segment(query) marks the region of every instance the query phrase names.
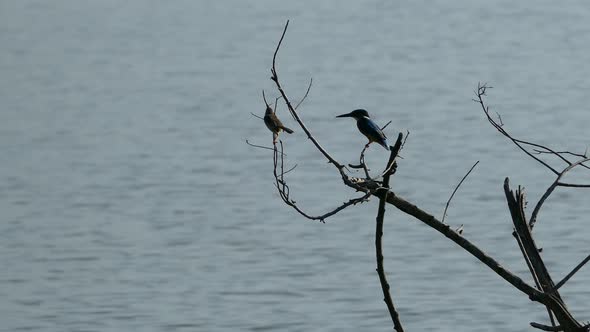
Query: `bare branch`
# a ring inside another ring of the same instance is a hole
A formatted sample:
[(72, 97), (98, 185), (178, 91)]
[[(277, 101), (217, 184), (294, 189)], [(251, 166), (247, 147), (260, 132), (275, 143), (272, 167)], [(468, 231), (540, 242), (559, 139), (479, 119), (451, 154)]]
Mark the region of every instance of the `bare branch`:
[(573, 163), (560, 172), (555, 180), (549, 187), (538, 202), (533, 210), (529, 224), (529, 228), (530, 226), (531, 230), (536, 222), (539, 211), (546, 199), (551, 195), (554, 190), (558, 185), (560, 179), (568, 172), (575, 167), (580, 165), (585, 162), (590, 161), (590, 158), (586, 158)]
[(583, 158), (587, 157), (586, 152), (585, 154), (581, 154), (568, 151), (552, 151), (554, 152), (545, 151), (538, 149), (532, 149), (538, 154), (565, 154), (577, 157)]
[(403, 149), (410, 134), (410, 131), (408, 130), (406, 130), (406, 134), (403, 142), (402, 143), (401, 149)]
[[(383, 177), (389, 172), (395, 171), (391, 168), (392, 167), (396, 167), (396, 164), (388, 164), (388, 167), (390, 167), (385, 169), (380, 176), (376, 177), (379, 178)], [(399, 150), (401, 151), (405, 145), (406, 142), (410, 133), (407, 129), (406, 134), (406, 135), (403, 140), (403, 141), (400, 146)], [(402, 159), (404, 158), (398, 153), (396, 157)], [(400, 138), (403, 136), (401, 132), (398, 134), (398, 138), (402, 139)], [(390, 147), (390, 149), (392, 148), (394, 147)]]
[(282, 171), (282, 175), (284, 175), (294, 170), (298, 165), (299, 164), (296, 164), (289, 169), (283, 172)]
[(277, 105), (279, 99), (281, 99), (281, 96), (275, 98), (274, 107), (274, 112), (275, 114), (278, 108)]
[(382, 132), (392, 121), (391, 120), (388, 122), (382, 127), (381, 128)]
[(272, 75), (271, 79), (275, 80), (277, 75), (276, 74), (276, 57), (287, 30), (289, 24), (289, 20), (288, 19), (285, 25), (281, 36), (274, 53), (273, 56), (272, 67), (271, 71)]
[[(567, 309), (559, 299), (552, 295), (540, 291), (535, 288), (497, 262), (495, 259), (484, 252), (478, 247), (449, 227), (449, 225), (443, 223), (430, 214), (422, 210), (415, 205), (405, 200), (398, 195), (390, 191), (386, 192), (382, 190), (374, 190), (373, 195), (381, 198), (386, 195), (387, 203), (394, 205), (397, 209), (414, 217), (442, 234), (464, 249), (516, 288), (527, 295), (533, 301), (541, 303), (550, 308), (553, 313), (555, 313), (561, 324), (572, 328), (572, 330), (577, 330), (580, 325), (571, 315)], [(367, 191), (374, 183), (370, 182), (354, 181), (357, 179), (351, 179), (345, 182), (346, 185), (358, 190)]]
[(387, 194), (389, 193), (389, 185), (390, 177), (394, 172), (395, 168), (394, 164), (402, 142), (401, 132), (391, 152), (389, 160), (386, 169), (390, 170), (384, 175), (383, 186), (385, 194), (380, 198), (378, 212), (376, 219), (376, 231), (375, 244), (376, 248), (377, 270), (382, 288), (384, 299), (388, 308), (394, 327), (397, 332), (402, 332), (404, 331), (399, 318), (399, 315), (395, 308), (391, 295), (389, 291), (390, 287), (385, 274), (383, 263), (382, 243), (383, 227), (383, 221), (385, 213), (385, 207)]
[(541, 324), (535, 322), (531, 322), (530, 325), (535, 328), (545, 331), (554, 331), (552, 332), (564, 331), (564, 329), (560, 326), (549, 326)]
[[(267, 150), (275, 151), (275, 149), (270, 147), (260, 146), (262, 145), (256, 145), (249, 142), (248, 139), (245, 140), (246, 144), (247, 144), (253, 147), (264, 149), (269, 149)], [(283, 155), (286, 156), (286, 154)]]
[[(532, 239), (524, 213), (524, 196), (520, 190), (513, 196), (508, 186), (508, 178), (505, 183), (505, 190), (517, 232), (517, 239), (537, 284), (537, 289), (514, 274), (461, 235), (462, 227), (456, 231), (426, 212), (395, 194), (389, 187), (390, 176), (396, 171), (395, 157), (399, 157), (399, 151), (404, 145), (408, 135), (403, 139), (401, 132), (396, 143), (397, 151), (391, 153), (389, 161), (383, 175), (383, 182), (372, 180), (364, 158), (366, 147), (361, 151), (359, 168), (363, 168), (366, 178), (349, 177), (345, 171), (345, 167), (332, 157), (319, 143), (306, 126), (296, 111), (309, 94), (312, 84), (311, 80), (304, 96), (294, 108), (279, 81), (276, 65), (278, 52), (285, 37), (289, 22), (287, 21), (273, 55), (271, 77), (292, 116), (297, 122), (317, 149), (339, 172), (345, 185), (364, 193), (362, 197), (352, 199), (322, 216), (311, 216), (303, 211), (290, 196), (290, 190), (285, 180), (285, 174), (293, 169), (285, 171), (284, 162), (283, 144), (280, 140), (280, 150), (275, 143), (273, 158), (275, 185), (282, 200), (306, 218), (324, 222), (326, 218), (352, 205), (364, 202), (372, 195), (380, 198), (376, 229), (376, 246), (378, 271), (385, 299), (393, 321), (395, 330), (403, 331), (389, 292), (389, 285), (385, 276), (381, 244), (385, 209), (387, 203), (425, 223), (447, 237), (479, 260), (520, 291), (528, 295), (530, 299), (545, 305), (552, 320), (554, 314), (561, 327), (548, 327), (552, 332), (561, 329), (567, 331), (578, 331), (583, 327), (571, 315), (559, 295), (547, 271), (537, 268), (544, 264)], [(531, 221), (533, 223), (543, 203), (557, 186), (572, 187), (585, 187), (584, 185), (563, 183), (559, 181), (569, 170), (578, 165), (585, 167), (584, 163), (587, 159), (573, 163), (567, 159), (575, 154), (554, 151), (549, 147), (515, 138), (504, 129), (504, 124), (498, 113), (497, 119), (490, 114), (489, 107), (483, 102), (487, 89), (492, 88), (478, 83), (477, 100), (491, 125), (527, 155), (555, 174), (557, 178), (536, 206)], [(567, 168), (560, 172), (533, 154), (547, 153), (554, 156), (567, 164)], [(459, 183), (448, 200), (442, 219), (444, 221), (450, 202), (464, 181), (476, 166), (477, 161)], [(555, 292), (549, 293), (553, 288)]]
[(257, 115), (252, 112), (250, 112), (250, 114), (257, 118), (261, 120), (264, 120), (264, 118)]
[[(393, 205), (401, 211), (414, 217), (437, 231), (457, 244), (498, 274), (501, 277), (518, 289), (529, 296), (532, 299), (536, 301), (544, 297), (542, 293), (508, 270), (498, 262), (475, 245), (452, 229), (448, 225), (443, 223), (430, 214), (390, 191), (387, 195), (387, 202)], [(384, 192), (376, 191), (374, 195), (380, 198), (384, 196)]]
[[(520, 149), (527, 155), (535, 160), (540, 163), (555, 174), (557, 175), (560, 173), (545, 162), (536, 157), (522, 146), (522, 144), (532, 145), (538, 147), (551, 151), (552, 150), (543, 146), (516, 139), (511, 136), (503, 127), (503, 124), (500, 124), (491, 117), (489, 113), (489, 107), (484, 104), (483, 97), (486, 96), (487, 89), (491, 88), (484, 84), (478, 83), (478, 88), (476, 94), (478, 98), (477, 102), (479, 103), (487, 118), (489, 123), (495, 128), (504, 136), (510, 140)], [(558, 155), (557, 156), (564, 158)]]
[(289, 21), (287, 20), (283, 31), (280, 39), (275, 50), (273, 57), (273, 63), (271, 71), (272, 75), (271, 78), (275, 83), (285, 102), (294, 119), (298, 122), (300, 126), (307, 135), (308, 137), (325, 158), (337, 168), (343, 178), (346, 176), (343, 171), (344, 166), (334, 159), (319, 143), (311, 133), (299, 117), (295, 110), (292, 106), (281, 85), (278, 78), (278, 74), (276, 68), (276, 57), (281, 45), (288, 27)]
[(531, 229), (527, 224), (524, 209), (525, 201), (525, 196), (523, 191), (520, 186), (514, 193), (509, 186), (509, 179), (505, 178), (504, 189), (511, 216), (517, 236), (517, 240), (521, 241), (519, 245), (521, 249), (537, 285), (538, 289), (548, 296), (548, 301), (542, 302), (547, 308), (550, 319), (553, 314), (566, 331), (577, 331), (582, 325), (576, 321), (566, 307), (559, 293), (558, 292), (548, 293), (554, 288), (554, 284), (549, 272), (544, 263), (538, 249), (532, 236)]
[(446, 224), (442, 223), (433, 216), (422, 210), (413, 204), (405, 200), (393, 192), (385, 193), (381, 191), (377, 191), (373, 194), (380, 198), (386, 195), (387, 202), (393, 205), (401, 211), (410, 215), (436, 230), (448, 238), (471, 254), (516, 288), (529, 296), (531, 300), (539, 302), (549, 307), (555, 313), (559, 313), (561, 317), (566, 317), (569, 313), (566, 308), (553, 297), (536, 289), (519, 277), (507, 269), (464, 237), (457, 233)]
[(557, 182), (557, 186), (569, 187), (578, 188), (590, 188), (590, 184), (576, 184), (560, 182)]
[(300, 105), (304, 102), (308, 95), (312, 86), (313, 80), (313, 78), (310, 78), (310, 82), (306, 91), (303, 97), (299, 102), (294, 108), (296, 110), (298, 109)]
[(366, 144), (361, 152), (359, 162), (360, 160), (360, 165), (361, 165), (365, 173), (366, 178), (369, 179), (371, 178), (368, 172), (368, 169), (365, 162), (365, 152), (367, 149), (369, 145), (367, 143), (367, 146)]
[(464, 181), (469, 175), (479, 162), (480, 161), (476, 161), (472, 167), (469, 170), (463, 177), (455, 188), (448, 200), (445, 207), (443, 214), (442, 221), (444, 223), (445, 218), (447, 214), (447, 210), (453, 197), (461, 185)]
[(579, 270), (589, 261), (590, 261), (590, 255), (589, 255), (580, 263), (565, 277), (558, 283), (555, 286), (553, 290), (554, 291), (556, 291), (562, 286)]
[(263, 88), (262, 93), (263, 99), (267, 108), (270, 107), (270, 106), (267, 101), (265, 96), (265, 92)]
[[(581, 158), (586, 158), (586, 153), (587, 151), (584, 152), (584, 154), (571, 152), (569, 151), (545, 151), (538, 149), (532, 149), (538, 154), (554, 154), (561, 155), (565, 154)], [(590, 166), (587, 166), (583, 164), (579, 165), (583, 167), (586, 169), (590, 169)], [(571, 161), (570, 163), (568, 159), (567, 161), (566, 161), (568, 165), (571, 165)]]
[[(522, 238), (516, 230), (515, 228), (512, 234), (516, 240), (522, 255), (525, 261), (534, 281), (537, 289), (543, 289), (540, 281), (534, 266), (533, 265), (525, 247), (525, 245)], [(547, 312), (552, 325), (552, 326), (556, 326), (555, 321), (551, 311), (547, 306)]]
[[(289, 187), (286, 183), (284, 176), (288, 171), (284, 172), (283, 147), (282, 141), (280, 141), (280, 152), (275, 145), (273, 160), (274, 167), (273, 172), (275, 179), (275, 185), (282, 200), (288, 205), (292, 207), (298, 212), (305, 217), (312, 220), (319, 220), (323, 222), (326, 218), (335, 214), (349, 206), (364, 202), (372, 194), (370, 190), (362, 190), (365, 194), (361, 197), (349, 200), (331, 211), (319, 216), (313, 216), (306, 213), (297, 206), (295, 201), (289, 197), (290, 191)], [(276, 61), (277, 55), (288, 28), (289, 21), (287, 21), (273, 55), (271, 72), (272, 74), (271, 78), (274, 82), (292, 116), (299, 124), (308, 137), (320, 152), (337, 168), (345, 183), (352, 183), (344, 171), (345, 166), (336, 161), (317, 141), (299, 117), (295, 109), (308, 97), (313, 81), (311, 78), (306, 93), (302, 99), (295, 108), (292, 105), (281, 85), (278, 78), (278, 74), (276, 68)], [(265, 98), (265, 103), (268, 105)]]
[(367, 201), (372, 192), (366, 192), (362, 197), (351, 199), (326, 213), (316, 216), (310, 215), (297, 206), (296, 201), (290, 198), (290, 189), (284, 177), (284, 175), (293, 170), (297, 165), (288, 170), (284, 171), (283, 145), (282, 141), (279, 141), (280, 145), (280, 152), (275, 143), (273, 158), (273, 173), (275, 180), (275, 185), (283, 202), (294, 209), (304, 217), (311, 220), (318, 220), (324, 223), (327, 218), (334, 215), (348, 207), (354, 205)]
[(501, 115), (497, 112), (495, 112), (498, 118), (499, 124), (501, 126), (505, 125), (504, 124), (502, 120)]

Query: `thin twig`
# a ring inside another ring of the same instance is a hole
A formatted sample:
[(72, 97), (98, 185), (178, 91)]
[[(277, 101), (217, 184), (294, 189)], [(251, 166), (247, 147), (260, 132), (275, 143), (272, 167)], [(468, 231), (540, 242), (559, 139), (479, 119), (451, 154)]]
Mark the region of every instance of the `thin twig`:
[(296, 110), (298, 109), (300, 105), (304, 102), (308, 95), (312, 86), (313, 80), (313, 78), (310, 78), (310, 82), (306, 91), (303, 97), (299, 102), (294, 108)]
[[(249, 142), (248, 139), (245, 140), (246, 144), (247, 144), (253, 147), (264, 149), (269, 149), (267, 150), (275, 151), (275, 149), (270, 147), (260, 146), (262, 145), (256, 145)], [(286, 154), (283, 155), (286, 156)]]
[(391, 120), (388, 122), (382, 127), (381, 128), (382, 132), (392, 121)]
[(554, 153), (561, 154), (566, 154), (577, 157), (584, 158), (588, 156), (586, 154), (582, 154), (576, 153), (569, 151), (555, 151), (553, 152), (545, 151), (538, 149), (532, 149), (538, 154), (556, 154)]
[(406, 134), (403, 142), (402, 143), (400, 150), (403, 149), (410, 134), (410, 131), (408, 130), (406, 130)]
[(559, 282), (556, 284), (553, 290), (554, 291), (556, 291), (562, 286), (580, 269), (589, 261), (590, 261), (590, 255), (589, 255), (580, 263), (565, 277)]
[(444, 223), (446, 215), (447, 215), (447, 210), (449, 206), (452, 199), (459, 188), (464, 181), (469, 175), (479, 162), (480, 161), (476, 161), (472, 167), (469, 170), (463, 177), (457, 185), (446, 203), (446, 204), (441, 221)]
[(263, 88), (262, 93), (263, 99), (267, 108), (271, 107), (270, 106), (267, 101), (265, 96), (265, 92)]
[(250, 114), (257, 118), (261, 120), (264, 120), (264, 118), (257, 115), (252, 112), (250, 112)]
[(289, 169), (283, 172), (282, 173), (283, 176), (288, 173), (294, 170), (298, 165), (299, 164), (296, 164)]
[(283, 97), (280, 96), (275, 98), (274, 107), (274, 113), (276, 113), (278, 107), (277, 106), (278, 100)]
[[(543, 149), (545, 150), (547, 154), (551, 154), (556, 156), (567, 164), (571, 166), (571, 162), (558, 152), (546, 146), (539, 144), (522, 140), (518, 139), (515, 139), (516, 142), (539, 148), (539, 149)], [(534, 151), (540, 151), (537, 149), (532, 149)]]
[(575, 184), (571, 183), (557, 182), (557, 186), (569, 187), (578, 188), (590, 188), (590, 184)]

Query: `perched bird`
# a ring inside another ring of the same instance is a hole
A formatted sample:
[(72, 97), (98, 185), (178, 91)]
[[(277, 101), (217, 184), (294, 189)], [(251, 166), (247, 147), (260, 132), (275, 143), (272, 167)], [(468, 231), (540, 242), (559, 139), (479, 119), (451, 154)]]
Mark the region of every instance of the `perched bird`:
[(351, 117), (356, 119), (359, 131), (363, 134), (369, 139), (369, 143), (367, 143), (367, 147), (371, 142), (376, 142), (381, 145), (389, 151), (389, 147), (387, 143), (386, 138), (381, 129), (371, 120), (367, 111), (363, 109), (358, 109), (349, 113), (336, 116), (339, 117)]
[(282, 130), (292, 135), (293, 130), (284, 126), (278, 118), (275, 113), (269, 105), (267, 105), (265, 114), (264, 121), (269, 130), (273, 133), (273, 143), (276, 143), (278, 136), (279, 132)]

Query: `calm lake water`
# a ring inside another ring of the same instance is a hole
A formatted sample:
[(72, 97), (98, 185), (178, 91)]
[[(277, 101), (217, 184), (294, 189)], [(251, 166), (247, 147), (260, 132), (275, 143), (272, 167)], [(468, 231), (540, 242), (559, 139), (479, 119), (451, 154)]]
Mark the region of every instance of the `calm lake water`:
[[(270, 146), (272, 134), (250, 112), (263, 115), (262, 88), (272, 99), (278, 95), (269, 77), (273, 51), (286, 19), (292, 20), (277, 62), (280, 78), (293, 102), (301, 98), (311, 77), (314, 87), (299, 112), (322, 145), (343, 163), (355, 162), (365, 141), (351, 120), (333, 117), (360, 107), (367, 109), (379, 125), (391, 121), (385, 132), (391, 139), (400, 131), (411, 131), (392, 184), (397, 193), (439, 217), (454, 186), (477, 159), (480, 163), (452, 201), (446, 221), (454, 227), (464, 224), (466, 236), (528, 282), (531, 278), (511, 235), (511, 224), (501, 185), (505, 177), (527, 189), (530, 210), (553, 179), (552, 174), (522, 154), (487, 123), (480, 108), (471, 99), (479, 81), (491, 84), (488, 101), (492, 111), (501, 114), (505, 127), (517, 137), (583, 153), (589, 144), (588, 78), (590, 74), (590, 7), (583, 1), (563, 3), (551, 1), (434, 2), (346, 1), (337, 2), (211, 1), (1, 1), (0, 7), (0, 303), (1, 331), (383, 331), (392, 330), (375, 270), (374, 231), (377, 200), (345, 210), (324, 224), (307, 221), (281, 202), (273, 186), (271, 153), (245, 145), (245, 141)], [(407, 331), (530, 331), (529, 321), (547, 323), (546, 312), (454, 244), (414, 219), (390, 207), (386, 214), (384, 242), (385, 263), (397, 307)], [(553, 277), (558, 281), (589, 252), (590, 191), (559, 189), (546, 203), (534, 232)], [(307, 211), (317, 215), (358, 194), (346, 188), (281, 105), (277, 113), (296, 134), (283, 136), (289, 165), (299, 165), (288, 177), (293, 198)], [(590, 268), (585, 267), (562, 290), (569, 306), (579, 320), (590, 320)], [(370, 147), (367, 158), (372, 169), (381, 170), (389, 155), (379, 146)], [(568, 179), (590, 181), (581, 171)]]

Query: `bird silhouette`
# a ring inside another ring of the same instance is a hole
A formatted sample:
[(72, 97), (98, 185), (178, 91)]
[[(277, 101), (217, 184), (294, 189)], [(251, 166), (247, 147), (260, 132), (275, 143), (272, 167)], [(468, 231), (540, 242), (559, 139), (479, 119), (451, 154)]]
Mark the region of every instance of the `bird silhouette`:
[(351, 117), (357, 120), (357, 126), (360, 132), (366, 136), (369, 140), (366, 146), (375, 141), (389, 151), (389, 149), (386, 138), (381, 129), (371, 120), (367, 111), (363, 109), (358, 109), (346, 114), (339, 115), (336, 117)]
[(282, 130), (289, 134), (293, 134), (293, 130), (289, 128), (284, 126), (278, 118), (272, 108), (267, 104), (265, 113), (264, 117), (264, 121), (267, 127), (273, 134), (273, 143), (276, 143), (279, 133)]

